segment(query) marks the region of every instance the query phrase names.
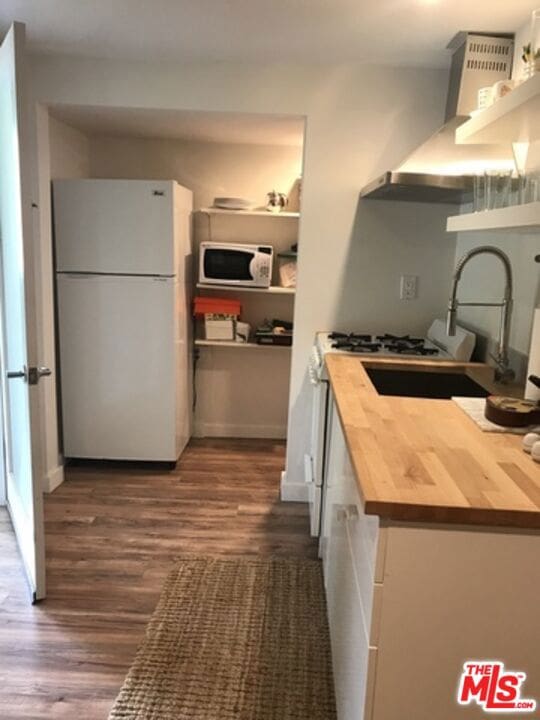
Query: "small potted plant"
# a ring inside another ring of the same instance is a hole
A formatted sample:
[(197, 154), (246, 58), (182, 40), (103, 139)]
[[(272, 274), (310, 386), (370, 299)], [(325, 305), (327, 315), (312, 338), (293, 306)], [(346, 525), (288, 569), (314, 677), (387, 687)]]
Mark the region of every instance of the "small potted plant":
[(288, 198), (284, 193), (280, 193), (275, 190), (271, 190), (267, 195), (267, 202), (266, 207), (268, 211), (274, 213), (278, 213), (282, 211), (286, 206), (288, 202)]
[(531, 42), (523, 47), (522, 60), (525, 65), (523, 74), (525, 79), (532, 77), (535, 73), (540, 72), (540, 49), (533, 51)]

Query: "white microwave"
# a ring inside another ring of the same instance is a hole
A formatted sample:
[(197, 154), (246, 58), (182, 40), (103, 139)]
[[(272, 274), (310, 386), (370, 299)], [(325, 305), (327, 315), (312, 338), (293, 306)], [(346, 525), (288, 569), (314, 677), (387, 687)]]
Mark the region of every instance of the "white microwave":
[(199, 283), (206, 284), (264, 287), (269, 287), (271, 282), (273, 258), (273, 246), (261, 245), (202, 242), (200, 246), (199, 267)]

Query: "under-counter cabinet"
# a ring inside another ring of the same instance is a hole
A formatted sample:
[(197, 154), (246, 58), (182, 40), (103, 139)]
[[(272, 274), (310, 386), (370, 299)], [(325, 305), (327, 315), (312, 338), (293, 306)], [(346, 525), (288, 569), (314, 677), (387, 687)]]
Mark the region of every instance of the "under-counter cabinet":
[[(469, 660), (500, 660), (509, 669), (528, 673), (522, 688), (522, 697), (540, 699), (540, 660), (537, 652), (540, 642), (540, 537), (537, 530), (429, 523), (399, 522), (365, 514), (356, 473), (337, 407), (332, 399), (327, 452), (327, 480), (321, 542), (339, 720), (466, 720), (485, 717), (484, 709), (474, 702), (465, 707), (457, 703), (457, 690), (464, 663)], [(378, 453), (376, 442), (365, 453)]]

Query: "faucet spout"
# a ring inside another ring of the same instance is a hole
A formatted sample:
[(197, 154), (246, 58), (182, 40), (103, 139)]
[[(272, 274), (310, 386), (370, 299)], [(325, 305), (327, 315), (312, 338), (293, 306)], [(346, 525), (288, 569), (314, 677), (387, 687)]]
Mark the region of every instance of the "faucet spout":
[[(496, 363), (496, 378), (504, 382), (513, 379), (514, 374), (509, 365), (508, 349), (509, 345), (511, 316), (513, 301), (513, 280), (511, 263), (506, 253), (494, 246), (485, 245), (474, 248), (461, 257), (457, 264), (453, 275), (451, 292), (448, 304), (447, 321), (447, 332), (449, 336), (454, 336), (456, 332), (457, 311), (459, 306), (496, 307), (501, 307), (501, 321), (497, 349), (497, 353), (493, 358)], [(457, 291), (463, 270), (471, 259), (482, 254), (488, 254), (496, 256), (502, 263), (505, 274), (505, 287), (503, 299), (500, 303), (486, 302), (460, 302), (457, 298)]]
[(447, 320), (446, 329), (448, 336), (454, 337), (456, 333), (457, 317), (457, 304), (453, 302), (449, 302), (448, 310), (447, 315)]

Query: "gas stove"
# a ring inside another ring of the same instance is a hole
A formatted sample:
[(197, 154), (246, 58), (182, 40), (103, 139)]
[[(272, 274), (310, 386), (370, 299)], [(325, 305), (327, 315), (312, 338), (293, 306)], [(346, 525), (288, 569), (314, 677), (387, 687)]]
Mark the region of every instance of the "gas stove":
[(327, 352), (337, 352), (352, 353), (360, 355), (373, 355), (379, 357), (426, 357), (432, 359), (440, 359), (445, 360), (452, 359), (451, 355), (444, 349), (426, 338), (416, 337), (406, 334), (400, 336), (387, 333), (377, 335), (354, 333), (332, 332), (328, 333), (320, 333), (316, 336), (319, 349), (323, 354)]
[(325, 353), (340, 353), (379, 358), (422, 358), (433, 361), (447, 361), (466, 362), (470, 361), (475, 345), (476, 337), (473, 333), (458, 326), (455, 336), (449, 337), (446, 332), (446, 324), (442, 319), (435, 319), (427, 331), (426, 337), (416, 337), (410, 334), (396, 335), (386, 333), (373, 335), (368, 333), (346, 332), (317, 332), (308, 367), (310, 380), (315, 383), (326, 378), (324, 359)]

